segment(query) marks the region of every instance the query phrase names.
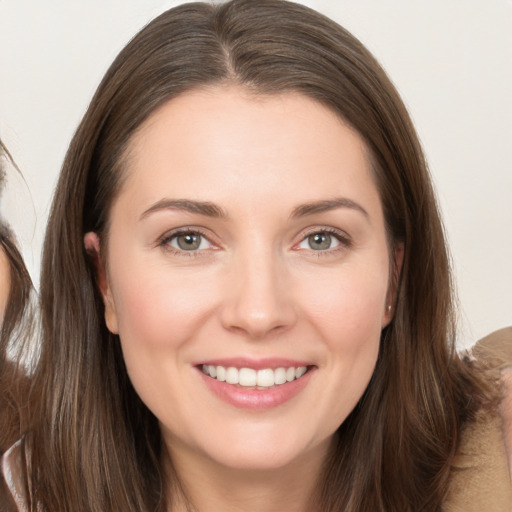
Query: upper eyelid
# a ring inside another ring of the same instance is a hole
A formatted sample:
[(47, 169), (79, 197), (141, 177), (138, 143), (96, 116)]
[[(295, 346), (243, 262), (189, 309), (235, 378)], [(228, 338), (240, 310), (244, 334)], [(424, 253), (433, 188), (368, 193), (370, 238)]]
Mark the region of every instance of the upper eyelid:
[(186, 226), (167, 231), (162, 235), (158, 238), (156, 244), (161, 245), (166, 243), (170, 240), (178, 236), (183, 234), (192, 233), (197, 234), (207, 239), (210, 243), (214, 245), (219, 245), (212, 239), (213, 237), (200, 228), (195, 226)]
[(312, 226), (303, 230), (302, 230), (298, 236), (300, 242), (306, 238), (314, 234), (319, 233), (327, 233), (339, 237), (339, 239), (349, 242), (352, 241), (352, 237), (345, 231), (341, 229), (328, 226)]

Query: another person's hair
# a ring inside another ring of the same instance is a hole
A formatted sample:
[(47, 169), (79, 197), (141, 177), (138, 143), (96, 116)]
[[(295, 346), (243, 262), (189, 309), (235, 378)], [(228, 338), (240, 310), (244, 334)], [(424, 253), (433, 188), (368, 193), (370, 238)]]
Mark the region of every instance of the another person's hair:
[(103, 320), (104, 306), (96, 285), (94, 268), (84, 248), (84, 233), (95, 230), (105, 244), (111, 207), (122, 185), (132, 137), (142, 123), (164, 103), (188, 91), (213, 85), (236, 85), (255, 95), (273, 95), (295, 91), (324, 104), (355, 129), (366, 142), (382, 204), (391, 247), (403, 242), (406, 256), (397, 282), (393, 321), (383, 330), (378, 361), (371, 382), (355, 409), (338, 429), (336, 443), (318, 483), (318, 511), (434, 511), (440, 508), (448, 483), (462, 428), (491, 394), (479, 372), (457, 356), (451, 274), (443, 229), (424, 156), (408, 113), (388, 77), (368, 50), (353, 36), (331, 20), (306, 7), (277, 0), (236, 0), (216, 6), (194, 2), (169, 10), (147, 25), (121, 52), (105, 75), (68, 149), (55, 195), (44, 246), (41, 289), (43, 341), (40, 362), (35, 374), (31, 406), (34, 423), (23, 438), (32, 508), (45, 511), (167, 511), (161, 462), (163, 448), (158, 423), (130, 385), (117, 336), (110, 333)]
[[(23, 411), (27, 402), (29, 383), (27, 374), (21, 356), (30, 352), (28, 348), (30, 336), (32, 329), (31, 299), (32, 285), (30, 276), (26, 268), (11, 231), (6, 223), (0, 217), (0, 250), (5, 255), (8, 266), (9, 280), (9, 290), (4, 311), (0, 311), (0, 456), (18, 440), (24, 430)], [(0, 139), (0, 202), (6, 179), (6, 173), (3, 163), (8, 163), (18, 170), (8, 150)], [(0, 510), (4, 512), (12, 509), (10, 493), (5, 484), (1, 470), (0, 473)]]
[[(25, 374), (20, 368), (18, 356), (26, 347), (22, 346), (26, 332), (24, 322), (27, 318), (27, 312), (30, 308), (30, 301), (32, 289), (31, 279), (15, 241), (14, 236), (6, 222), (0, 219), (0, 250), (5, 254), (9, 267), (9, 290), (5, 310), (0, 313), (0, 454), (19, 439), (21, 430), (19, 413), (22, 408), (20, 391), (26, 387)], [(0, 139), (0, 197), (6, 180), (5, 162), (16, 168), (13, 159)]]

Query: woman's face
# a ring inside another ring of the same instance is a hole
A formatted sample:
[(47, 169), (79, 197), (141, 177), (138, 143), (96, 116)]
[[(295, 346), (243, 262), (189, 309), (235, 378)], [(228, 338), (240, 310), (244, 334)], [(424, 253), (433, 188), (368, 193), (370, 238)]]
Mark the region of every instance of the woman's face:
[[(380, 199), (362, 138), (328, 109), (298, 93), (270, 96), (252, 96), (238, 88), (219, 87), (187, 93), (168, 102), (148, 119), (133, 139), (127, 159), (125, 181), (113, 205), (106, 245), (106, 278), (100, 276), (109, 330), (119, 334), (129, 376), (139, 396), (159, 420), (167, 447), (178, 459), (196, 458), (235, 468), (277, 468), (326, 451), (331, 437), (360, 399), (375, 368), (381, 331), (388, 321), (390, 259)], [(94, 233), (86, 236), (88, 248), (98, 247)]]

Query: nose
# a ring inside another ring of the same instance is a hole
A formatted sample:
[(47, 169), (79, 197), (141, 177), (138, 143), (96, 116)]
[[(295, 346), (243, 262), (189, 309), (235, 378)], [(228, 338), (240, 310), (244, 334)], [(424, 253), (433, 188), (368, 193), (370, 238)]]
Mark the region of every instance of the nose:
[(264, 254), (253, 251), (251, 255), (241, 256), (235, 261), (226, 284), (228, 291), (222, 307), (221, 318), (224, 327), (228, 330), (238, 332), (250, 339), (256, 340), (265, 338), (266, 336), (287, 330), (296, 322), (297, 316), (289, 281), (284, 263), (267, 250)]

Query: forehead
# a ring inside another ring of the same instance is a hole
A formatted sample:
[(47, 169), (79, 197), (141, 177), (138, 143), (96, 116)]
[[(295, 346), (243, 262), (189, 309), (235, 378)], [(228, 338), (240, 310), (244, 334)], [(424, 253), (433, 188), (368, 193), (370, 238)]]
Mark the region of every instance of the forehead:
[(122, 193), (144, 202), (156, 201), (161, 194), (169, 194), (174, 197), (191, 197), (199, 200), (212, 199), (234, 203), (241, 202), (276, 201), (283, 205), (322, 199), (346, 193), (361, 195), (380, 204), (367, 149), (362, 138), (335, 113), (318, 102), (298, 93), (287, 93), (276, 95), (254, 95), (241, 88), (220, 86), (185, 93), (169, 101), (155, 112), (139, 129), (132, 139), (126, 159), (124, 182)]

